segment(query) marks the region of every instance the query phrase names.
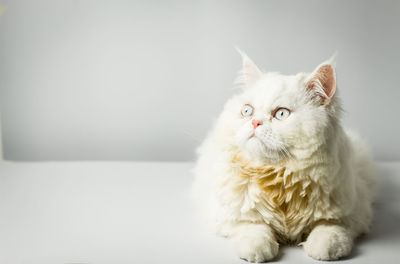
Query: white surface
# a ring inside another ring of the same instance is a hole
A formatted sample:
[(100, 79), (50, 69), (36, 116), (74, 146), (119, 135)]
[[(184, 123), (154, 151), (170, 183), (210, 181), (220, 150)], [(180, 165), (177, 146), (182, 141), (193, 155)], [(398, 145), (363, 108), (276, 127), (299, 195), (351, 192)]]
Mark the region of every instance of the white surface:
[(262, 69), (290, 74), (311, 70), (338, 50), (338, 86), (344, 101), (345, 121), (352, 128), (361, 131), (371, 144), (376, 157), (381, 160), (400, 160), (400, 125), (396, 116), (400, 94), (398, 74), (400, 70), (400, 1), (386, 0), (339, 0), (331, 1), (309, 0), (274, 1), (249, 0), (221, 1), (209, 0), (195, 1), (173, 0), (122, 1), (118, 0), (0, 0), (7, 9), (0, 18), (0, 106), (2, 111), (5, 158), (14, 160), (192, 160), (198, 141), (193, 139), (202, 139), (225, 102), (232, 95), (232, 83), (241, 65), (240, 57), (233, 47), (237, 45), (247, 52)]
[[(203, 234), (192, 214), (189, 193), (191, 178), (189, 171), (193, 163), (154, 163), (90, 162), (66, 163), (0, 163), (0, 264), (53, 264), (70, 263), (113, 264), (138, 263), (246, 263), (236, 257), (228, 241)], [(338, 263), (398, 263), (400, 246), (400, 163), (380, 163), (379, 170), (382, 175), (382, 191), (376, 206), (376, 216), (371, 234), (358, 241), (351, 257)], [(301, 248), (291, 247), (282, 247), (277, 261), (281, 263), (320, 263), (309, 258)]]

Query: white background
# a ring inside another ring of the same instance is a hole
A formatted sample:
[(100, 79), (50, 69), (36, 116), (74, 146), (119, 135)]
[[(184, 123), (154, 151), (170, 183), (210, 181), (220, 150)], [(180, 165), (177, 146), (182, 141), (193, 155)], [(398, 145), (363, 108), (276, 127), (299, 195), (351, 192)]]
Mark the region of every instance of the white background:
[(2, 118), (4, 158), (13, 160), (193, 160), (195, 148), (204, 137), (222, 108), (223, 104), (233, 93), (232, 84), (241, 62), (233, 47), (237, 45), (244, 50), (264, 69), (289, 74), (311, 70), (338, 50), (338, 83), (345, 110), (344, 123), (360, 132), (371, 144), (375, 157), (380, 160), (400, 160), (400, 132), (398, 103), (400, 96), (399, 78), (400, 68), (400, 1), (163, 1), (63, 1), (47, 0), (27, 1), (0, 1), (7, 9), (0, 18), (0, 107)]

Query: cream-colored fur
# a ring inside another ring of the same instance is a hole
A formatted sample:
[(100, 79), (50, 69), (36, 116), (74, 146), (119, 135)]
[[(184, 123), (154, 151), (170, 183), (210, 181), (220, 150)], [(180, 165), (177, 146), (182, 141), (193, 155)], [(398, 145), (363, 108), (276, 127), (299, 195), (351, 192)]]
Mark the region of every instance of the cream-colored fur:
[[(198, 150), (199, 157), (194, 171), (195, 175), (194, 192), (200, 215), (217, 234), (230, 238), (233, 242), (239, 257), (252, 262), (261, 262), (273, 259), (278, 253), (279, 243), (293, 243), (303, 245), (307, 254), (316, 259), (323, 260), (337, 259), (349, 254), (356, 236), (369, 230), (372, 215), (371, 204), (373, 196), (374, 170), (368, 153), (362, 141), (354, 134), (343, 129), (340, 122), (341, 109), (336, 90), (336, 79), (334, 59), (320, 64), (312, 74), (300, 73), (294, 76), (286, 76), (275, 73), (264, 73), (243, 53), (242, 89), (227, 102), (213, 129)], [(274, 109), (281, 107), (290, 109), (290, 115), (284, 120), (279, 120), (273, 117)], [(251, 116), (242, 116), (241, 109), (247, 103), (255, 109)], [(259, 120), (263, 123), (255, 128), (251, 125), (253, 120)]]

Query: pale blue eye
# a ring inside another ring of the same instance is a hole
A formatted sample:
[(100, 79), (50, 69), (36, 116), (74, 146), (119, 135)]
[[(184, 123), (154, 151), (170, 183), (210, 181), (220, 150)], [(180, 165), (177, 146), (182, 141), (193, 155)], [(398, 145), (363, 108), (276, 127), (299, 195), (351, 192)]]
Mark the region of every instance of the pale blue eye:
[(274, 118), (276, 118), (278, 120), (283, 120), (287, 118), (290, 114), (290, 111), (288, 109), (284, 108), (279, 108), (275, 113)]
[(247, 104), (243, 106), (241, 112), (242, 116), (246, 116), (244, 117), (251, 116), (253, 114), (254, 108), (250, 105)]

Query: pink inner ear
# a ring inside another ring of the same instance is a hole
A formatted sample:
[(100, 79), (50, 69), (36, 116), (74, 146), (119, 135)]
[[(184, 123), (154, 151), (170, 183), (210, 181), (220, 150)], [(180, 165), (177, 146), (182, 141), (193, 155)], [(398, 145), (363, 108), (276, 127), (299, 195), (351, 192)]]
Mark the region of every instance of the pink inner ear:
[[(332, 66), (328, 64), (319, 67), (316, 73), (309, 82), (307, 86), (308, 89), (313, 89), (315, 84), (315, 80), (319, 80), (324, 90), (324, 91), (328, 98), (326, 99), (331, 99), (335, 93), (336, 91), (336, 81), (335, 72)], [(324, 100), (324, 104), (325, 102), (327, 100)]]
[(243, 63), (243, 73), (246, 85), (250, 85), (252, 84), (260, 78), (261, 72), (258, 68), (250, 59), (246, 58)]
[(318, 70), (318, 75), (322, 78), (318, 78), (324, 88), (324, 90), (326, 94), (329, 98), (332, 98), (336, 90), (336, 85), (335, 74), (334, 70), (331, 65), (322, 65)]

